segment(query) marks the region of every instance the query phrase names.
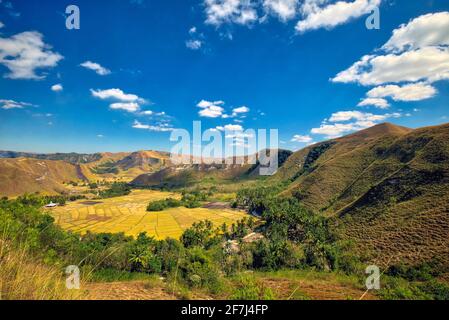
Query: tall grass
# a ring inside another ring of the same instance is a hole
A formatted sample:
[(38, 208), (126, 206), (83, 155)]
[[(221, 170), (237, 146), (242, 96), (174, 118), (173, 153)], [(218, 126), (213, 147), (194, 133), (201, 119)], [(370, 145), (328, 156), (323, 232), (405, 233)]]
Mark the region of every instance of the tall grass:
[(82, 295), (81, 290), (67, 290), (65, 280), (62, 273), (58, 268), (47, 266), (39, 262), (31, 256), (26, 248), (18, 248), (14, 246), (8, 240), (0, 239), (0, 299), (5, 300), (67, 300), (80, 299)]

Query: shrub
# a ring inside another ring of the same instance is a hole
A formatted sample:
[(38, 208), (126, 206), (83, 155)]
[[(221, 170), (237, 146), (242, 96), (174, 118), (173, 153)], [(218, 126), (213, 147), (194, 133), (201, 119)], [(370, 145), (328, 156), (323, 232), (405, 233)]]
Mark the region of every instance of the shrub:
[(119, 182), (114, 182), (109, 189), (100, 192), (99, 195), (102, 198), (109, 198), (122, 196), (129, 195), (131, 192), (131, 188), (128, 184)]
[(182, 206), (182, 202), (178, 200), (171, 198), (166, 198), (168, 199), (150, 202), (147, 208), (147, 211), (151, 212), (155, 212), (162, 211), (168, 208), (174, 208)]
[(250, 276), (240, 276), (237, 281), (237, 287), (234, 291), (230, 298), (232, 300), (274, 300), (275, 296), (271, 289), (266, 287), (262, 284), (258, 282), (254, 277)]

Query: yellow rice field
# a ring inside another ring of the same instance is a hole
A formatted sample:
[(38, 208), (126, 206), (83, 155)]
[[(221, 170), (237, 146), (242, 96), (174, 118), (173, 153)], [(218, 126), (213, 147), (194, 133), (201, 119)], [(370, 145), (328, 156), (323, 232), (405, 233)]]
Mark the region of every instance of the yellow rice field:
[(170, 238), (179, 238), (185, 229), (189, 228), (194, 222), (208, 219), (218, 226), (224, 223), (229, 225), (247, 215), (243, 212), (229, 209), (215, 209), (203, 208), (189, 209), (182, 207), (169, 209), (162, 212), (147, 212), (146, 208), (149, 202), (170, 197), (179, 198), (179, 195), (170, 193), (150, 190), (136, 190), (127, 196), (91, 201), (82, 200), (70, 203), (63, 207), (54, 208), (50, 212), (58, 224), (65, 229), (83, 234), (89, 231), (96, 233), (114, 233), (123, 232), (127, 235), (135, 236), (142, 232), (159, 239)]

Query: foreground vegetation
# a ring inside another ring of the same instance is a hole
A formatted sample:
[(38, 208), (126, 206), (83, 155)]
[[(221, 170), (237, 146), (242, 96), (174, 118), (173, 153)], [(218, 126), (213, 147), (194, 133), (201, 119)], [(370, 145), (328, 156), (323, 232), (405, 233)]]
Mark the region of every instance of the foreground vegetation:
[[(291, 293), (280, 297), (266, 283), (267, 277), (278, 277), (301, 276), (301, 272), (313, 273), (320, 277), (342, 277), (362, 289), (365, 277), (365, 261), (351, 252), (351, 244), (340, 240), (333, 229), (331, 220), (306, 210), (296, 198), (281, 199), (277, 196), (278, 186), (244, 189), (238, 193), (234, 206), (243, 208), (261, 216), (266, 223), (260, 225), (251, 218), (242, 220), (229, 226), (224, 224), (216, 228), (210, 221), (198, 222), (184, 232), (179, 240), (170, 238), (159, 240), (142, 233), (135, 238), (119, 234), (95, 234), (88, 232), (83, 235), (65, 231), (56, 225), (52, 217), (41, 212), (41, 207), (49, 200), (35, 195), (28, 195), (12, 200), (4, 199), (0, 201), (1, 259), (0, 277), (3, 299), (52, 299), (71, 298), (61, 285), (62, 271), (69, 265), (78, 265), (82, 271), (82, 278), (107, 281), (134, 279), (143, 275), (156, 275), (164, 277), (166, 286), (181, 297), (189, 298), (191, 293), (198, 290), (212, 296), (233, 299), (271, 299), (282, 298), (305, 299), (310, 298), (298, 288), (292, 288)], [(378, 297), (389, 299), (449, 299), (449, 286), (437, 281), (438, 275), (425, 266), (413, 267), (398, 266), (388, 270)], [(21, 272), (28, 272), (28, 264), (34, 265), (36, 278), (32, 281), (25, 280)], [(262, 239), (249, 242), (247, 236), (253, 232), (261, 233)], [(15, 261), (7, 256), (15, 252)]]

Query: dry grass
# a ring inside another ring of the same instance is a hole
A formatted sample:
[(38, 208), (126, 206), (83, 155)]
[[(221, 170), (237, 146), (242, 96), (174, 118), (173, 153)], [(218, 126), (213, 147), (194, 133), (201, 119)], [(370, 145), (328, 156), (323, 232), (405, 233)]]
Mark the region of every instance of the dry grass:
[(82, 292), (78, 290), (68, 290), (60, 270), (56, 268), (47, 266), (34, 260), (25, 249), (20, 249), (14, 248), (7, 242), (0, 239), (0, 300), (72, 300), (81, 298)]
[(195, 221), (210, 220), (217, 226), (225, 223), (229, 225), (238, 220), (242, 219), (246, 214), (242, 212), (228, 209), (213, 209), (203, 208), (189, 209), (182, 207), (169, 209), (162, 212), (147, 212), (146, 208), (149, 202), (169, 198), (179, 198), (178, 194), (148, 190), (137, 190), (126, 196), (102, 200), (95, 203), (89, 203), (85, 201), (78, 201), (50, 211), (58, 224), (67, 230), (82, 233), (89, 231), (97, 233), (114, 233), (123, 232), (128, 235), (135, 236), (144, 231), (158, 239), (173, 238), (179, 238), (185, 229), (189, 228)]

